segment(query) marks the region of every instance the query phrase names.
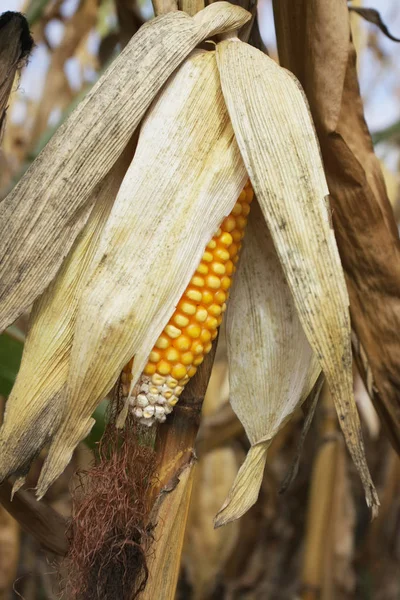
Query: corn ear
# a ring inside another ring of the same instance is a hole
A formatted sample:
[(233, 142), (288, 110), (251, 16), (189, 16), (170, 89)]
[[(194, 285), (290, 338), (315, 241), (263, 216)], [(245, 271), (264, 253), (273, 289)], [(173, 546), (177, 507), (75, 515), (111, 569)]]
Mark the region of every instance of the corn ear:
[(14, 189), (0, 205), (0, 255), (2, 259), (0, 267), (0, 332), (28, 308), (54, 277), (77, 235), (84, 225), (90, 213), (93, 198), (92, 193), (95, 187), (112, 167), (140, 122), (151, 102), (168, 78), (190, 52), (203, 40), (218, 33), (240, 27), (251, 17), (244, 9), (220, 2), (205, 9), (192, 18), (179, 11), (156, 18), (142, 27), (66, 122), (57, 132)]
[(186, 61), (170, 81), (152, 107), (142, 127), (134, 159), (122, 184), (100, 244), (98, 264), (80, 302), (67, 385), (67, 402), (62, 424), (50, 449), (39, 483), (40, 496), (67, 464), (76, 445), (91, 429), (93, 422), (90, 416), (98, 403), (114, 383), (125, 364), (134, 356), (131, 386), (135, 385), (145, 366), (152, 347), (169, 319), (201, 259), (205, 247), (223, 219), (230, 212), (246, 181), (247, 176), (228, 116), (222, 94), (214, 52), (198, 51)]
[(255, 202), (249, 218), (248, 228), (236, 278), (228, 307), (226, 325), (231, 404), (243, 425), (251, 443), (251, 447), (224, 505), (216, 517), (215, 526), (221, 526), (241, 516), (256, 502), (261, 484), (269, 446), (274, 437), (308, 395), (320, 373), (320, 369), (301, 326), (293, 300), (271, 238), (259, 207)]
[(100, 236), (108, 217), (128, 163), (126, 151), (93, 194), (94, 207), (86, 225), (80, 234), (56, 278), (45, 292), (34, 304), (20, 368), (16, 381), (6, 404), (4, 423), (0, 431), (0, 480), (15, 472), (23, 477), (15, 486), (14, 491), (21, 485), (32, 461), (60, 424), (64, 407), (66, 383), (78, 302), (92, 265)]
[(375, 514), (379, 502), (366, 462), (359, 420), (352, 389), (352, 360), (350, 338), (349, 302), (343, 273), (327, 206), (328, 191), (317, 141), (305, 97), (295, 77), (280, 67), (261, 52), (239, 41), (228, 40), (218, 44), (217, 55), (223, 91), (238, 143), (254, 189), (270, 231), (294, 299), (297, 310), (306, 335), (320, 363), (333, 397), (346, 443), (363, 482), (367, 503)]

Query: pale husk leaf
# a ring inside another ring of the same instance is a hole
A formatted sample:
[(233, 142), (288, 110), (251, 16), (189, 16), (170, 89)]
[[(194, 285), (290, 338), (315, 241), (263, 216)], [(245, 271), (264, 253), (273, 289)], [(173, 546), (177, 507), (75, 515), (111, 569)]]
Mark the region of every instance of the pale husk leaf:
[(223, 99), (214, 52), (196, 52), (177, 72), (152, 107), (142, 127), (135, 156), (121, 187), (100, 245), (98, 265), (80, 303), (69, 372), (67, 405), (63, 423), (50, 450), (39, 485), (41, 494), (66, 465), (76, 444), (87, 434), (93, 424), (90, 416), (98, 403), (115, 382), (123, 366), (134, 356), (133, 387), (143, 370), (153, 345), (172, 314), (199, 262), (206, 245), (223, 219), (231, 210), (245, 183), (247, 176), (233, 132)]
[(287, 283), (269, 232), (258, 205), (253, 203), (240, 264), (228, 307), (226, 326), (230, 381), (230, 401), (245, 429), (252, 446), (238, 474), (227, 500), (217, 516), (215, 524), (219, 526), (240, 517), (254, 504), (257, 499), (262, 480), (269, 445), (274, 437), (308, 395), (321, 371), (304, 333)]
[(74, 244), (58, 275), (45, 292), (34, 304), (20, 368), (16, 381), (6, 404), (4, 423), (0, 431), (0, 480), (16, 472), (23, 477), (28, 470), (32, 460), (51, 437), (59, 425), (62, 417), (65, 400), (65, 386), (67, 378), (70, 354), (79, 298), (88, 278), (100, 237), (132, 154), (132, 150), (124, 153), (107, 176), (96, 189), (93, 195), (94, 207), (86, 225)]
[(115, 162), (140, 122), (150, 104), (168, 78), (184, 59), (201, 41), (214, 34), (239, 27), (251, 17), (244, 9), (220, 2), (205, 9), (193, 18), (181, 12), (164, 15), (149, 22), (142, 27), (66, 122), (57, 132), (14, 189), (0, 205), (0, 258), (0, 332), (28, 308), (54, 277), (77, 235), (86, 222), (92, 206), (92, 192)]
[(379, 503), (366, 463), (359, 420), (352, 391), (352, 364), (347, 290), (326, 203), (328, 191), (314, 131), (305, 98), (296, 79), (261, 52), (239, 41), (225, 41), (218, 45), (217, 54), (224, 95), (241, 152), (256, 194), (269, 228), (294, 299), (303, 328), (324, 372), (333, 397), (347, 445), (363, 482), (367, 502), (374, 512)]

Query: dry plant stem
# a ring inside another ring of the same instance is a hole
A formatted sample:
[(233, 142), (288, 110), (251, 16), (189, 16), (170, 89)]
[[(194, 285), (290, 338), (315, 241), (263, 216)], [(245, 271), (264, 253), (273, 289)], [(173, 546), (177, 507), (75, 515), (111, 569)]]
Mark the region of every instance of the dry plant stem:
[(190, 380), (167, 422), (158, 427), (155, 447), (158, 459), (158, 467), (157, 472), (158, 480), (152, 491), (154, 500), (166, 488), (168, 488), (175, 479), (178, 473), (193, 460), (194, 446), (200, 423), (200, 418), (202, 405), (210, 376), (215, 355), (218, 337), (213, 344), (213, 348), (207, 356), (194, 377)]
[(24, 530), (29, 533), (46, 549), (61, 556), (66, 554), (68, 545), (65, 533), (66, 529), (66, 520), (52, 508), (42, 501), (37, 501), (28, 491), (20, 490), (14, 494), (13, 498), (11, 501), (12, 484), (6, 480), (0, 487), (0, 502), (4, 507), (19, 523)]
[(337, 418), (326, 382), (322, 392), (321, 404), (325, 414), (321, 426), (320, 434), (322, 444), (320, 448), (314, 465), (308, 509), (305, 544), (302, 574), (302, 600), (316, 600), (320, 598), (324, 574), (324, 564), (331, 540), (331, 536), (327, 536), (332, 512), (333, 492), (335, 485), (338, 454), (342, 440), (338, 437)]
[(181, 10), (192, 16), (204, 8), (205, 4), (204, 0), (179, 0), (178, 4), (179, 10)]
[[(149, 586), (140, 598), (144, 600), (151, 600), (155, 598), (154, 591), (163, 589), (163, 600), (173, 600), (178, 577), (184, 538), (185, 526), (189, 508), (193, 478), (193, 469), (195, 461), (194, 450), (195, 439), (199, 428), (201, 408), (210, 376), (216, 348), (216, 339), (211, 350), (195, 375), (187, 385), (178, 403), (166, 424), (158, 426), (156, 441), (157, 467), (157, 480), (152, 490), (150, 503), (153, 507), (150, 520), (156, 524), (155, 541), (150, 550), (149, 577)], [(171, 549), (171, 538), (174, 542)]]
[(374, 154), (371, 139), (365, 122), (356, 71), (356, 56), (351, 39), (347, 3), (343, 0), (339, 2), (303, 0), (294, 3), (289, 0), (274, 0), (274, 10), (280, 62), (298, 77), (307, 95), (320, 143), (331, 197), (332, 217), (349, 293), (353, 326), (366, 353), (379, 394), (373, 394), (372, 401), (385, 424), (395, 448), (400, 454), (400, 342), (398, 334), (400, 327), (400, 251), (398, 233), (379, 164)]
[(178, 4), (176, 0), (152, 0), (153, 7), (155, 15), (158, 16), (165, 14), (169, 12), (173, 12), (178, 10)]

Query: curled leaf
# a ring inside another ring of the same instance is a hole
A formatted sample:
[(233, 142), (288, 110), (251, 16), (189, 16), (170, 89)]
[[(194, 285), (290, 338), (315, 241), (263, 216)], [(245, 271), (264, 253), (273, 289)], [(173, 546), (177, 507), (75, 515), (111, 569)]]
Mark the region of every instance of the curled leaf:
[(20, 368), (13, 388), (7, 402), (3, 425), (0, 430), (0, 480), (15, 472), (22, 477), (16, 488), (22, 483), (32, 461), (60, 424), (65, 402), (65, 389), (78, 303), (83, 288), (90, 272), (100, 236), (108, 217), (132, 152), (126, 152), (93, 194), (95, 205), (85, 227), (79, 236), (56, 278), (45, 292), (34, 304)]
[(309, 394), (318, 376), (320, 369), (302, 329), (293, 300), (271, 238), (259, 207), (255, 205), (251, 213), (239, 268), (228, 307), (226, 327), (230, 378), (230, 401), (245, 429), (252, 446), (239, 472), (227, 499), (217, 516), (215, 523), (217, 527), (242, 516), (256, 501), (262, 481), (269, 445), (274, 437)]
[(296, 306), (304, 331), (326, 377), (336, 408), (347, 445), (363, 482), (367, 503), (375, 513), (379, 503), (366, 462), (359, 419), (352, 391), (352, 362), (347, 290), (326, 202), (328, 191), (316, 137), (304, 95), (296, 79), (261, 52), (239, 41), (224, 41), (217, 46), (217, 56), (224, 95), (240, 149), (258, 200), (270, 231)]
[(64, 124), (59, 129), (13, 190), (0, 205), (0, 227), (2, 234), (0, 241), (0, 332), (28, 308), (53, 278), (87, 219), (93, 204), (93, 190), (108, 172), (122, 152), (154, 98), (168, 78), (190, 52), (203, 40), (218, 33), (239, 27), (251, 17), (243, 8), (220, 2), (206, 8), (193, 18), (181, 12), (168, 13), (147, 23), (133, 36), (130, 42)]
[(223, 219), (230, 212), (246, 181), (247, 176), (228, 116), (222, 94), (214, 52), (195, 52), (175, 74), (153, 105), (143, 124), (134, 159), (124, 179), (100, 244), (97, 266), (80, 302), (69, 371), (66, 408), (61, 426), (50, 449), (39, 483), (40, 495), (68, 462), (75, 446), (88, 432), (92, 426), (91, 414), (99, 402), (115, 382), (123, 366), (134, 356), (132, 387), (141, 374), (154, 343), (168, 321), (199, 262), (205, 247)]
[(390, 33), (388, 28), (382, 19), (381, 15), (377, 10), (373, 9), (353, 6), (349, 6), (349, 11), (356, 13), (367, 21), (377, 26), (383, 34), (391, 40), (395, 42), (400, 42), (400, 38), (395, 37)]

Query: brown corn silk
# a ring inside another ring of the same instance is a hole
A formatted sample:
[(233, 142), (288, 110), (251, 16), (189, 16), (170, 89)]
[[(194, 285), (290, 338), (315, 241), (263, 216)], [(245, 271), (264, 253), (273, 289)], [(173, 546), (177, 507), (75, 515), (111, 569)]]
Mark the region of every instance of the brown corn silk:
[(298, 77), (308, 98), (321, 148), (330, 194), (332, 217), (349, 293), (352, 324), (366, 353), (378, 394), (371, 394), (375, 406), (386, 427), (395, 448), (400, 452), (400, 341), (398, 333), (400, 329), (400, 281), (399, 238), (396, 224), (388, 198), (380, 166), (374, 153), (370, 135), (365, 121), (356, 70), (356, 55), (351, 39), (347, 3), (343, 0), (339, 2), (303, 0), (294, 3), (289, 0), (274, 1), (274, 11), (280, 62)]

